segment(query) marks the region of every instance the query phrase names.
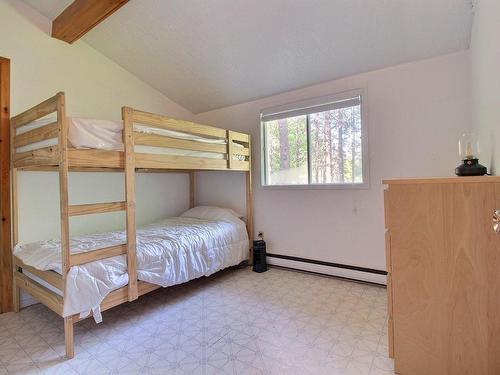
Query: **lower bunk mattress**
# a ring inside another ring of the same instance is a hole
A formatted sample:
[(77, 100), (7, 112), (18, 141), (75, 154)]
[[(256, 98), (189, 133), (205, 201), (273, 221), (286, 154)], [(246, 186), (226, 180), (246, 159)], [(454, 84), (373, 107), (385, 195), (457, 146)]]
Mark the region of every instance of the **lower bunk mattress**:
[[(197, 207), (178, 217), (169, 218), (137, 229), (137, 272), (139, 280), (166, 287), (186, 282), (202, 276), (208, 276), (222, 269), (239, 264), (248, 258), (249, 242), (245, 223), (234, 215), (226, 214), (213, 217), (190, 217), (190, 211), (196, 212)], [(125, 254), (77, 266), (71, 267), (67, 277), (66, 294), (64, 300), (63, 316), (78, 314), (82, 317), (88, 316), (92, 311), (95, 321), (101, 321), (100, 304), (109, 293), (128, 284), (128, 276)], [(53, 270), (61, 274), (61, 253), (59, 240), (48, 240), (16, 246), (13, 254), (26, 264), (42, 271)], [(71, 254), (84, 252), (126, 243), (126, 234), (123, 230), (71, 238)]]

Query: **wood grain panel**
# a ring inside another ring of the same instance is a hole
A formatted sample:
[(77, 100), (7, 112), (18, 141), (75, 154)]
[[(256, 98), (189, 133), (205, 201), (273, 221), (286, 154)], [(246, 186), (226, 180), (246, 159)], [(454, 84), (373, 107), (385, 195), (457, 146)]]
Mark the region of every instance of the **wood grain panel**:
[[(387, 290), (388, 312), (388, 353), (390, 358), (394, 358), (394, 333), (393, 310), (393, 297), (392, 274), (391, 247), (391, 241), (390, 230), (386, 230), (385, 238), (386, 252), (386, 269), (388, 273), (387, 276)], [(388, 192), (389, 191), (385, 190), (386, 200), (388, 196)], [(386, 201), (386, 205), (388, 205), (387, 199)]]
[[(65, 94), (57, 95), (56, 107), (57, 109), (57, 119), (59, 130), (58, 138), (59, 158), (58, 164), (59, 168), (60, 218), (60, 234), (62, 274), (63, 283), (64, 287), (62, 296), (67, 297), (67, 276), (69, 272), (71, 264), (69, 221), (68, 205), (69, 207), (68, 176), (69, 167), (68, 158), (68, 120), (66, 114), (66, 109)], [(72, 317), (64, 317), (64, 327), (66, 354), (67, 358), (74, 358), (74, 334)]]
[(232, 162), (232, 166), (231, 170), (236, 171), (249, 171), (251, 166), (251, 165), (250, 161), (246, 161), (234, 160)]
[(391, 251), (391, 240), (390, 231), (388, 228), (385, 233), (385, 242), (386, 262), (386, 271), (391, 274), (392, 270)]
[(248, 144), (250, 142), (250, 138), (249, 134), (242, 133), (234, 131), (231, 130), (233, 140), (236, 141)]
[[(253, 192), (252, 169), (252, 161), (250, 156), (248, 161), (246, 176), (246, 208), (247, 212), (246, 221), (247, 231), (249, 239), (249, 264), (253, 264), (253, 250), (254, 228), (254, 207)], [(248, 141), (248, 146), (251, 151), (251, 140), (250, 135)]]
[(453, 184), (476, 183), (500, 183), (500, 176), (469, 176), (465, 177), (454, 176), (450, 177), (440, 177), (418, 178), (387, 179), (383, 180), (383, 184), (395, 185), (422, 184)]
[(137, 153), (136, 154), (136, 168), (155, 168), (178, 169), (210, 170), (227, 170), (227, 161), (222, 159), (212, 159), (196, 157), (191, 157), (171, 155)]
[(11, 165), (10, 148), (10, 139), (11, 135), (10, 128), (10, 60), (0, 57), (0, 215), (1, 219), (0, 228), (0, 313), (13, 310), (13, 285), (12, 281), (13, 277), (11, 248), (12, 244), (11, 231), (11, 226), (10, 199), (11, 195), (10, 182), (10, 169)]
[[(60, 207), (60, 228), (62, 276), (64, 285), (66, 285), (66, 279), (70, 266), (70, 241), (68, 208), (69, 204), (68, 181), (68, 138), (68, 123), (66, 115), (66, 111), (65, 94), (56, 96), (57, 119), (59, 128), (58, 149), (59, 183)], [(62, 292), (66, 295), (66, 289)]]
[(78, 149), (70, 148), (68, 151), (68, 163), (71, 168), (79, 168), (86, 167), (97, 168), (101, 167), (108, 168), (124, 168), (124, 153), (119, 151), (114, 151), (91, 149)]
[(56, 121), (55, 122), (29, 131), (15, 136), (14, 139), (14, 147), (16, 148), (24, 146), (30, 144), (54, 138), (57, 138), (58, 134), (59, 127)]
[[(101, 167), (97, 168), (91, 167), (72, 167), (68, 169), (72, 172), (84, 172), (91, 173), (95, 172), (116, 173), (123, 173), (123, 168), (109, 168)], [(58, 166), (44, 165), (34, 166), (30, 166), (18, 168), (19, 170), (26, 171), (51, 172), (58, 171)], [(183, 170), (161, 169), (150, 169), (136, 168), (136, 172), (139, 173), (190, 173), (190, 170)]]
[(37, 281), (32, 280), (21, 273), (16, 271), (14, 275), (18, 286), (26, 291), (43, 304), (59, 315), (62, 315), (63, 307), (63, 301), (62, 297), (36, 282)]
[(84, 35), (119, 9), (130, 0), (74, 0), (52, 23), (52, 37), (59, 39), (68, 43), (73, 43)]
[[(125, 286), (109, 293), (101, 304), (101, 311), (105, 311), (128, 301), (128, 286)], [(138, 281), (138, 295), (141, 296), (145, 294), (149, 293), (162, 287), (155, 284), (148, 283), (143, 281)], [(92, 314), (80, 320), (79, 315), (78, 315), (73, 316), (74, 322), (81, 320), (86, 319), (92, 316)]]
[[(110, 293), (101, 304), (101, 310), (104, 311), (120, 304), (128, 301), (128, 287), (126, 286)], [(141, 296), (155, 290), (160, 288), (161, 286), (154, 284), (149, 283), (142, 281), (137, 281), (138, 296)]]
[(250, 154), (250, 152), (248, 148), (244, 148), (234, 147), (234, 144), (233, 147), (233, 151), (232, 149), (233, 155), (249, 156)]
[(494, 185), (477, 183), (448, 185), (444, 187), (444, 231), (447, 240), (446, 248), (448, 256), (441, 261), (448, 263), (446, 278), (448, 285), (446, 298), (443, 302), (443, 309), (446, 315), (443, 322), (450, 326), (446, 344), (450, 359), (448, 363), (448, 374), (488, 374), (488, 336), (488, 306), (487, 302), (488, 274), (488, 256), (484, 249), (491, 249), (493, 237), (490, 233), (492, 208), (495, 202), (494, 191)]
[[(389, 206), (393, 270), (392, 274), (395, 368), (396, 372), (414, 374), (446, 374), (447, 363), (441, 360), (445, 354), (445, 344), (433, 334), (439, 337), (443, 336), (443, 312), (437, 309), (445, 295), (443, 290), (435, 287), (445, 281), (441, 272), (436, 272), (431, 265), (433, 254), (441, 252), (445, 244), (443, 233), (442, 187), (438, 185), (432, 186), (391, 186)], [(436, 267), (440, 268), (448, 266), (440, 262)], [(433, 214), (429, 215), (431, 209)]]
[(386, 189), (384, 191), (384, 218), (385, 228), (390, 228), (390, 221), (389, 217), (390, 213), (389, 206), (389, 202), (390, 196), (389, 191), (390, 190)]
[[(18, 177), (17, 168), (15, 168), (12, 158), (13, 138), (14, 132), (11, 127), (10, 132), (11, 166), (11, 210), (12, 232), (11, 249), (18, 244), (18, 224), (19, 220), (18, 203), (18, 194), (17, 190), (18, 182)], [(12, 276), (12, 294), (13, 308), (14, 312), (20, 312), (20, 289), (16, 282), (15, 278)]]
[[(171, 155), (140, 153), (135, 153), (135, 167), (139, 169), (155, 171), (156, 170), (177, 170), (181, 171), (196, 170), (227, 170), (227, 160)], [(70, 169), (87, 168), (124, 168), (124, 153), (117, 151), (97, 150), (91, 149), (87, 150), (73, 149), (68, 149), (68, 158)], [(245, 171), (249, 170), (249, 161), (244, 161), (234, 160), (232, 170)], [(19, 167), (27, 166), (28, 167), (33, 165), (33, 159), (29, 159), (24, 163), (19, 163)]]
[(225, 139), (226, 137), (226, 130), (210, 126), (183, 120), (179, 120), (170, 118), (156, 114), (135, 110), (133, 110), (133, 122), (136, 123), (143, 124), (162, 129), (172, 130), (206, 137)]
[(135, 145), (141, 145), (159, 147), (163, 147), (181, 149), (205, 152), (211, 152), (225, 154), (227, 146), (223, 144), (214, 144), (180, 139), (154, 134), (134, 133), (134, 141)]
[(13, 168), (20, 168), (32, 166), (49, 165), (59, 165), (59, 146), (52, 146), (50, 147), (42, 148), (31, 151), (13, 154)]
[(387, 321), (388, 327), (387, 326), (388, 334), (388, 357), (394, 359), (394, 320), (392, 316), (389, 316)]
[(60, 97), (65, 94), (61, 92), (54, 96), (31, 108), (19, 114), (11, 119), (11, 125), (14, 129), (25, 125), (37, 120), (41, 118), (57, 111), (57, 103)]
[(490, 373), (488, 369), (488, 334), (489, 330), (488, 295), (488, 262), (487, 250), (494, 247), (491, 229), (491, 215), (495, 200), (494, 184), (468, 183), (461, 184), (451, 183), (398, 184), (390, 185), (390, 222), (395, 366), (396, 372), (403, 374), (450, 374), (457, 375), (464, 374), (485, 375)]
[[(489, 342), (488, 349), (488, 353), (489, 375), (500, 374), (500, 299), (499, 295), (500, 287), (500, 234), (495, 233), (492, 227), (492, 222), (490, 222), (488, 232), (492, 239), (492, 246), (486, 249), (488, 258), (488, 284), (487, 288), (488, 298), (489, 324), (488, 328), (489, 332), (488, 338)], [(500, 209), (500, 183), (494, 184), (494, 198), (495, 200), (493, 209)], [(491, 219), (494, 212), (490, 211)]]
[(64, 333), (65, 339), (66, 357), (69, 359), (73, 358), (75, 354), (74, 343), (74, 321), (73, 316), (69, 316), (64, 318)]
[(82, 265), (87, 263), (112, 257), (125, 254), (127, 253), (127, 245), (118, 245), (115, 246), (99, 249), (81, 253), (75, 254), (70, 254), (70, 266)]
[(119, 211), (122, 211), (126, 209), (126, 202), (111, 202), (107, 203), (86, 204), (80, 205), (73, 205), (69, 206), (69, 216), (75, 216), (93, 214), (107, 213)]
[(61, 275), (54, 271), (48, 270), (50, 271), (42, 271), (35, 268), (27, 265), (22, 262), (18, 257), (14, 257), (14, 262), (16, 266), (21, 268), (24, 270), (29, 272), (45, 281), (61, 291), (64, 289), (64, 286)]
[(229, 129), (227, 132), (227, 165), (228, 169), (231, 169), (232, 168), (233, 158), (234, 153), (233, 152), (234, 147), (233, 146), (233, 135), (231, 131)]
[(136, 157), (134, 150), (133, 117), (133, 112), (130, 108), (122, 107), (123, 131), (123, 140), (125, 156), (125, 190), (127, 206), (126, 213), (127, 250), (127, 263), (129, 280), (128, 289), (128, 300), (132, 301), (138, 298), (137, 271), (136, 240), (136, 192), (135, 179)]
[(196, 172), (190, 172), (189, 175), (189, 207), (192, 208), (196, 206), (197, 190), (197, 179)]

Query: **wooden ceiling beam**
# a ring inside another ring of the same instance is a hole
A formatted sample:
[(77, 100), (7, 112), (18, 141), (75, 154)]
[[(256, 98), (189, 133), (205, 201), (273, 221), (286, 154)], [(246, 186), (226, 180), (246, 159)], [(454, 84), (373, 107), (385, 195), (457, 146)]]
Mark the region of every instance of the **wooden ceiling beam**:
[(56, 18), (52, 21), (52, 37), (66, 42), (72, 44), (128, 2), (130, 0), (75, 0)]

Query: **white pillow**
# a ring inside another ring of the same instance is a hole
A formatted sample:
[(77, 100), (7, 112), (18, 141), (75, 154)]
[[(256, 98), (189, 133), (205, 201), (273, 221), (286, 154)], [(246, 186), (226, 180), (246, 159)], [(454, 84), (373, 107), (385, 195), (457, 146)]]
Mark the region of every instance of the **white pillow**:
[(188, 217), (209, 220), (230, 220), (241, 219), (243, 215), (240, 215), (234, 211), (230, 209), (217, 207), (207, 206), (197, 206), (181, 214), (181, 217)]

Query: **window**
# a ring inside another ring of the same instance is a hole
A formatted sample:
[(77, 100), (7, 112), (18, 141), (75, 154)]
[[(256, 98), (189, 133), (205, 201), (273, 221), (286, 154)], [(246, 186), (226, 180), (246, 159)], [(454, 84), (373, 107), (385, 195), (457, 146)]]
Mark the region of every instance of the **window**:
[(366, 181), (364, 157), (365, 127), (363, 119), (362, 97), (361, 90), (341, 94), (264, 110), (261, 114), (263, 150), (263, 185), (271, 186), (300, 185), (364, 186)]

